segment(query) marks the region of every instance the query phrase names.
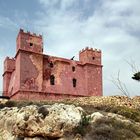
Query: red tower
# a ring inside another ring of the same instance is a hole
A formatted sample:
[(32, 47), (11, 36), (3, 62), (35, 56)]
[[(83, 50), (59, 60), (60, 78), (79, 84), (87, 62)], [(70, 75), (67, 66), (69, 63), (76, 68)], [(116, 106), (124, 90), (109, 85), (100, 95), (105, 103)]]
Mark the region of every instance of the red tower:
[(86, 80), (86, 84), (87, 94), (91, 96), (93, 95), (93, 92), (95, 96), (101, 96), (102, 94), (102, 73), (101, 56), (101, 50), (99, 50), (91, 48), (86, 47), (86, 48), (81, 51), (80, 50), (79, 56), (79, 60), (83, 63), (86, 77), (85, 80)]
[(65, 98), (89, 96), (102, 96), (102, 74), (101, 55), (101, 51), (96, 49), (88, 48), (82, 50), (79, 54), (79, 61), (52, 56), (47, 55), (43, 54), (43, 45), (42, 36), (40, 35), (33, 34), (29, 32), (24, 32), (21, 28), (17, 37), (17, 46), (15, 58), (11, 59), (7, 57), (4, 62), (3, 86), (3, 95), (9, 96), (10, 98), (20, 100), (39, 100), (56, 99)]
[(37, 53), (42, 54), (43, 52), (43, 45), (42, 36), (40, 35), (36, 35), (35, 33), (31, 34), (32, 33), (28, 32), (27, 33), (22, 30), (24, 29), (20, 29), (19, 33), (17, 37), (17, 42), (16, 40), (17, 44), (17, 48), (16, 46), (17, 53), (19, 50), (23, 50)]
[(12, 59), (8, 57), (7, 56), (4, 62), (4, 66), (3, 81), (3, 95), (6, 96), (11, 96), (9, 95), (10, 93), (8, 91), (10, 83), (10, 81), (12, 74), (15, 69), (15, 59), (12, 58)]

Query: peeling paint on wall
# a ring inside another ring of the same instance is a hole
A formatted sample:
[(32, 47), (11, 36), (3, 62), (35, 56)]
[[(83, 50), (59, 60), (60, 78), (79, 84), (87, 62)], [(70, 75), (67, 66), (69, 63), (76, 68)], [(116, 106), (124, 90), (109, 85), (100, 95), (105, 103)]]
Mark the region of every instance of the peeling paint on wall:
[(38, 85), (38, 90), (41, 91), (42, 91), (42, 84), (43, 78), (42, 80), (43, 74), (43, 68), (42, 70), (43, 64), (43, 56), (41, 55), (36, 55), (38, 54), (34, 55), (30, 55), (30, 58), (34, 66), (36, 67), (38, 74), (35, 80), (35, 84)]

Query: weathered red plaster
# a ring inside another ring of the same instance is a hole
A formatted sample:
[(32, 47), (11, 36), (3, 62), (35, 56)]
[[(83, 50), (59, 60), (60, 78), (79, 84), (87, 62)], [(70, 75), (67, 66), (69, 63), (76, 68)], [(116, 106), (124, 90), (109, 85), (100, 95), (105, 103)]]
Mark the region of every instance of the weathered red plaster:
[[(3, 86), (3, 95), (11, 97), (12, 99), (21, 100), (44, 100), (51, 99), (55, 100), (63, 98), (79, 97), (84, 96), (102, 96), (102, 74), (101, 55), (101, 51), (94, 49), (86, 47), (86, 48), (79, 52), (79, 61), (72, 60), (58, 57), (51, 56), (43, 54), (43, 43), (41, 35), (32, 34), (29, 32), (25, 32), (21, 29), (17, 37), (17, 49), (16, 53), (15, 58), (11, 58), (7, 57), (4, 62)], [(54, 81), (54, 85), (50, 85), (50, 76), (52, 75), (55, 77)], [(73, 87), (73, 79), (76, 79), (76, 87)]]

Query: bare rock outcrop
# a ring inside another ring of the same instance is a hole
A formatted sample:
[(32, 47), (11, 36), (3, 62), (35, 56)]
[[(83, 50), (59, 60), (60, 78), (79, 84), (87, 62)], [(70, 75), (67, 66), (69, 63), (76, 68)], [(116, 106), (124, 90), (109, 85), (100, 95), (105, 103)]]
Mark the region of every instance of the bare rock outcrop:
[[(57, 138), (61, 137), (66, 133), (70, 132), (78, 125), (81, 120), (81, 117), (83, 112), (82, 108), (78, 107), (73, 106), (75, 105), (53, 104), (55, 105), (45, 105), (41, 107), (39, 107), (35, 105), (23, 107), (20, 109), (16, 107), (10, 108), (5, 108), (0, 111), (0, 125), (1, 139), (5, 140), (9, 140), (8, 137), (12, 140), (13, 140), (17, 137), (39, 137), (37, 136), (46, 137), (50, 137)], [(37, 140), (39, 138), (33, 138)]]
[[(100, 107), (90, 102), (91, 106), (82, 106), (84, 109), (80, 107), (76, 107), (75, 105), (68, 105), (60, 103), (56, 103), (52, 105), (45, 105), (39, 104), (21, 106), (15, 107), (5, 107), (0, 110), (0, 140), (127, 140), (136, 140), (140, 139), (140, 110), (137, 108), (133, 108), (125, 106), (119, 106), (114, 104), (110, 106), (110, 104), (106, 104), (105, 108), (102, 102)], [(114, 101), (111, 96), (111, 101), (115, 102)], [(86, 98), (86, 101), (91, 99)], [(115, 97), (119, 100), (121, 98)], [(86, 104), (86, 102), (82, 102)]]

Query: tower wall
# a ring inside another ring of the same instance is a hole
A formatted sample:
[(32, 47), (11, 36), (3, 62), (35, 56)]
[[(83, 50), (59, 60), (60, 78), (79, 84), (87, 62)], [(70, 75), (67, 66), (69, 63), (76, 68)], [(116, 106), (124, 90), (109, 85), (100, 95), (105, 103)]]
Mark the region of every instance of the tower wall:
[(42, 91), (43, 74), (43, 56), (39, 54), (27, 52), (20, 52), (21, 57), (20, 60), (20, 90), (27, 90), (38, 91), (38, 92)]
[(12, 73), (15, 69), (15, 60), (13, 57), (12, 59), (8, 57), (7, 56), (4, 62), (4, 66), (3, 81), (3, 95), (5, 96), (9, 96), (8, 91), (9, 86), (11, 78)]
[(85, 67), (86, 79), (85, 77), (86, 81), (87, 91), (87, 96), (102, 96), (102, 66), (98, 66), (86, 65)]
[[(9, 71), (4, 75), (4, 79), (3, 83), (4, 87), (3, 88), (6, 94), (7, 92), (8, 96), (14, 96), (14, 94), (18, 92), (20, 94), (21, 91), (33, 91), (38, 92), (42, 91), (42, 84), (43, 78), (42, 74), (43, 64), (43, 57), (42, 50), (43, 52), (42, 41), (42, 36), (34, 34), (32, 34), (28, 32), (27, 33), (22, 30), (20, 30), (20, 31), (17, 38), (17, 52), (14, 60), (14, 64), (15, 65), (11, 64), (11, 60), (5, 61), (4, 69), (6, 69), (3, 71)], [(30, 43), (33, 43), (33, 46), (30, 46)], [(9, 64), (10, 62), (10, 66)]]
[(41, 35), (37, 35), (33, 33), (28, 32), (24, 32), (21, 28), (17, 38), (17, 52), (16, 57), (18, 58), (19, 56), (19, 60), (17, 64), (19, 67), (19, 74), (18, 78), (20, 76), (19, 86), (19, 90), (30, 90), (38, 92), (42, 91), (43, 73), (43, 44), (42, 37)]
[(102, 96), (102, 73), (101, 56), (101, 51), (99, 50), (86, 47), (86, 48), (81, 51), (80, 50), (79, 56), (79, 60), (84, 64), (85, 74), (86, 78), (85, 76), (86, 83), (87, 95), (90, 96)]
[(86, 48), (79, 52), (79, 60), (83, 63), (88, 63), (97, 65), (101, 65), (101, 50), (99, 50), (91, 48), (86, 47)]
[[(69, 95), (79, 96), (77, 95), (85, 96), (86, 92), (85, 85), (85, 76), (83, 66), (82, 66), (75, 61), (70, 60), (61, 58), (54, 57), (48, 56), (48, 58), (46, 58), (44, 57), (43, 69), (44, 73), (43, 80), (43, 91), (45, 91), (51, 93), (58, 93), (62, 95), (63, 96), (68, 95), (71, 96)], [(51, 85), (50, 82), (50, 77), (52, 74), (55, 78), (54, 85)], [(74, 86), (73, 79), (75, 79), (76, 80), (75, 87)], [(50, 67), (50, 62), (53, 63), (53, 67)], [(74, 70), (73, 68), (74, 66)]]
[(6, 57), (6, 59), (4, 61), (4, 73), (7, 72), (13, 72), (11, 71), (15, 70), (15, 59), (13, 58)]
[(19, 34), (18, 33), (16, 44), (17, 42), (17, 49), (16, 49), (18, 53), (18, 50), (23, 50), (37, 53), (42, 54), (43, 52), (43, 45), (42, 36), (40, 35), (36, 35), (34, 32), (33, 34), (29, 32), (24, 32), (24, 30), (20, 29)]

